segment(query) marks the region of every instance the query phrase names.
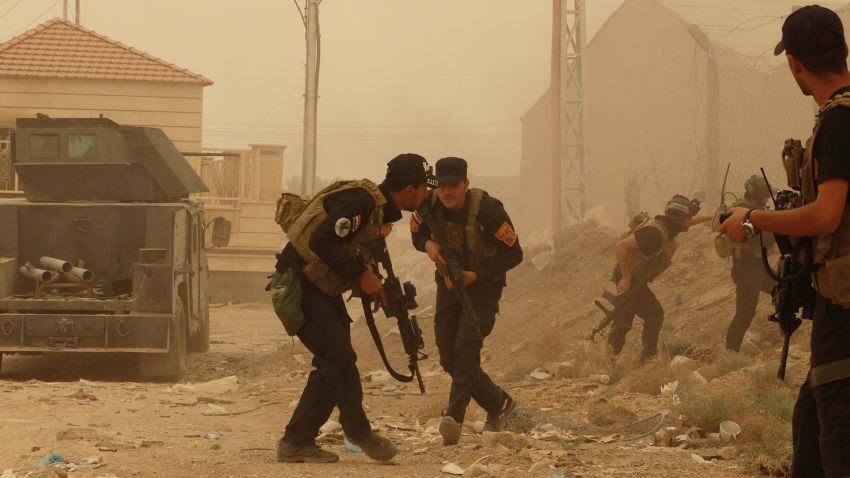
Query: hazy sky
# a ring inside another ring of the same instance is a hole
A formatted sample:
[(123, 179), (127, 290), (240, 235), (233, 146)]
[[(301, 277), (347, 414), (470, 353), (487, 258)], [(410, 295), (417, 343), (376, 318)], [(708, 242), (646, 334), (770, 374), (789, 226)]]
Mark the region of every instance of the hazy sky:
[[(319, 111), (318, 175), (329, 177), (380, 177), (388, 160), (400, 152), (418, 152), (432, 161), (448, 155), (467, 157), (475, 175), (518, 174), (520, 151), (520, 118), (547, 88), (549, 81), (552, 1), (543, 0), (324, 0), (319, 8), (322, 39)], [(287, 144), (285, 171), (300, 175), (304, 77), (304, 26), (293, 0), (81, 0), (83, 26), (213, 79), (216, 83), (204, 90), (204, 147), (243, 147), (252, 143)], [(5, 40), (52, 17), (61, 16), (62, 0), (0, 0), (0, 40)], [(589, 34), (593, 34), (623, 0), (590, 0), (587, 16)]]

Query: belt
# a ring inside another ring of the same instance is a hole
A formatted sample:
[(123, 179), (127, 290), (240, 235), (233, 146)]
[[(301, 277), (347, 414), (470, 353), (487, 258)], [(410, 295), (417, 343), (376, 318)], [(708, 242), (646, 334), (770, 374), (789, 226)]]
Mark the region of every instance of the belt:
[(810, 384), (813, 387), (840, 380), (850, 378), (850, 358), (847, 358), (823, 364), (812, 368), (810, 374)]

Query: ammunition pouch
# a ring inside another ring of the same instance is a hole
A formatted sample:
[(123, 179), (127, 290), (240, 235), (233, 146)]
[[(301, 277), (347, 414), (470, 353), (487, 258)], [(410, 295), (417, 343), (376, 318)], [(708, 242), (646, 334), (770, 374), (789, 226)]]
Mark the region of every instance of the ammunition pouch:
[(302, 300), (301, 275), (295, 268), (287, 268), (283, 272), (277, 271), (270, 277), (270, 281), (266, 288), (271, 294), (272, 304), (275, 312), (289, 336), (295, 336), (304, 325), (305, 319), (301, 306)]
[(306, 201), (298, 195), (287, 193), (283, 193), (277, 202), (275, 217), (275, 221), (285, 233), (289, 231), (290, 226), (304, 209), (306, 205)]
[(790, 139), (786, 139), (784, 145), (782, 153), (783, 164), (787, 177), (787, 184), (793, 189), (797, 191), (801, 190), (802, 186), (802, 181), (801, 172), (805, 156), (805, 151), (800, 140)]
[(732, 254), (729, 248), (729, 244), (727, 238), (723, 235), (719, 235), (714, 238), (714, 245), (715, 251), (719, 258), (725, 259), (731, 256)]

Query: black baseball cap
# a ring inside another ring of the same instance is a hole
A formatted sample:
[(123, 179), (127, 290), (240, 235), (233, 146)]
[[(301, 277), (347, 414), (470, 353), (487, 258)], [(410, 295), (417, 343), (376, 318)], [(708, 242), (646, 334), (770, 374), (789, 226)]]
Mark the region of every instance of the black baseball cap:
[(438, 185), (449, 185), (456, 184), (466, 179), (467, 179), (467, 163), (464, 159), (457, 157), (446, 157), (436, 161), (436, 177)]
[(420, 155), (413, 153), (405, 153), (397, 156), (387, 163), (386, 182), (401, 186), (412, 185), (417, 186), (426, 182), (431, 174), (431, 168), (425, 158)]
[(787, 17), (782, 27), (782, 38), (773, 51), (775, 56), (785, 52), (797, 58), (806, 58), (834, 51), (842, 47), (845, 42), (843, 25), (840, 18), (833, 10), (817, 5), (808, 5), (800, 8)]

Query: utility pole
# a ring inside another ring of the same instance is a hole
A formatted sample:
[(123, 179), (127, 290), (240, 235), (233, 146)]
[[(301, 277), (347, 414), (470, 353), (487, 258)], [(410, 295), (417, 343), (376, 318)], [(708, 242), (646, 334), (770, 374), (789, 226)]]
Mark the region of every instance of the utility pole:
[(63, 20), (67, 21), (68, 19), (68, 0), (63, 0), (63, 14), (62, 16)]
[(557, 217), (553, 214), (553, 231), (560, 230), (564, 205), (576, 220), (583, 219), (590, 205), (590, 190), (586, 167), (586, 147), (584, 131), (585, 93), (584, 68), (584, 56), (586, 49), (586, 19), (585, 0), (553, 0), (553, 13), (559, 17), (558, 34), (559, 38), (558, 59), (558, 84), (553, 84), (551, 92), (557, 97), (558, 113), (558, 129), (553, 140), (559, 142), (557, 158), (553, 158), (553, 187), (558, 182), (557, 193), (553, 192), (553, 200), (557, 199)]
[(317, 131), (317, 108), (320, 53), (319, 8), (320, 0), (307, 0), (305, 25), (306, 31), (306, 62), (303, 142), (302, 179), (301, 195), (306, 198), (313, 196), (315, 184), (316, 160), (317, 147), (316, 143)]
[(76, 25), (80, 25), (80, 0), (75, 0), (75, 23)]

